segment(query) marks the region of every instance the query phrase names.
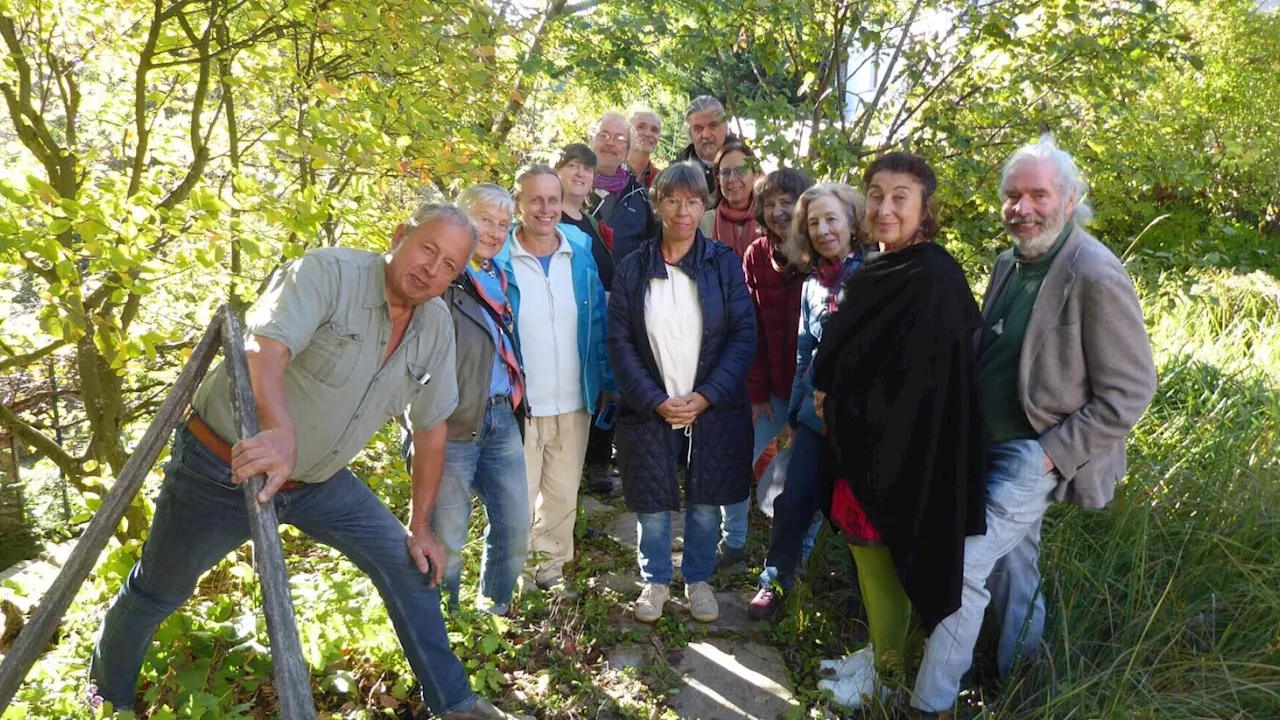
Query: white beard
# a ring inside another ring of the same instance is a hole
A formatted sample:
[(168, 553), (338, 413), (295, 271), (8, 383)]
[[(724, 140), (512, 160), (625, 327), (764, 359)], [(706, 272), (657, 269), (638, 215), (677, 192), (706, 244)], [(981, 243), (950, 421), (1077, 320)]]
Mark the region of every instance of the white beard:
[(1067, 221), (1065, 214), (1065, 203), (1063, 203), (1051, 217), (1047, 218), (1041, 232), (1025, 240), (1021, 240), (1015, 235), (1010, 233), (1022, 257), (1028, 260), (1033, 260), (1041, 258), (1048, 252), (1064, 229)]

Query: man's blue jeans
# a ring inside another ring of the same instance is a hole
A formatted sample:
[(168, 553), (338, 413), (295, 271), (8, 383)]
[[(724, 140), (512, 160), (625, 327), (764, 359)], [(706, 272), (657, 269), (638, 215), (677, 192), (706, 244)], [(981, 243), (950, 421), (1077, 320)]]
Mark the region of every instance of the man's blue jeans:
[(431, 518), (432, 530), (447, 550), (444, 584), (452, 608), (457, 606), (462, 566), (462, 549), (467, 539), (473, 491), (484, 504), (487, 522), (480, 574), (479, 593), (486, 601), (490, 612), (501, 615), (507, 612), (518, 578), (527, 558), (530, 517), (523, 445), (519, 422), (508, 403), (490, 403), (485, 411), (481, 432), (474, 442), (448, 442), (442, 479)]
[[(754, 424), (754, 446), (752, 464), (753, 468), (766, 448), (778, 435), (787, 424), (787, 400), (776, 396), (771, 396), (770, 401), (774, 416), (761, 415)], [(721, 534), (723, 543), (727, 546), (735, 548), (744, 548), (747, 539), (750, 504), (751, 500), (747, 498), (741, 502), (721, 507)]]
[(1044, 472), (1045, 452), (1036, 439), (998, 443), (988, 448), (987, 479), (986, 535), (967, 537), (964, 550), (964, 579), (961, 608), (937, 625), (928, 640), (917, 679), (912, 705), (921, 710), (936, 712), (952, 710), (962, 677), (969, 668), (987, 605), (992, 603), (1001, 627), (996, 663), (1002, 675), (1007, 674), (1017, 659), (1035, 654), (1046, 621), (1038, 562), (1041, 521), (1052, 501), (1052, 494), (1061, 475), (1055, 470)]
[[(686, 505), (682, 573), (686, 585), (707, 581), (714, 570), (717, 541), (719, 534), (719, 505)], [(637, 514), (638, 528), (638, 554), (640, 573), (645, 582), (670, 586), (673, 576), (672, 549), (672, 511)]]
[(760, 580), (762, 587), (777, 582), (784, 590), (792, 587), (798, 569), (808, 557), (821, 526), (821, 516), (815, 517), (822, 506), (820, 470), (821, 443), (825, 441), (823, 437), (806, 425), (801, 424), (792, 431), (791, 448), (783, 490), (774, 501), (774, 513), (769, 552)]
[[(120, 709), (133, 710), (138, 674), (157, 627), (193, 593), (200, 576), (251, 536), (243, 489), (232, 484), (230, 467), (193, 438), (185, 428), (178, 428), (143, 554), (108, 610), (91, 661), (90, 676), (104, 699)], [(383, 600), (412, 669), (422, 685), (424, 701), (436, 715), (466, 710), (476, 703), (465, 670), (451, 650), (441, 610), (440, 593), (418, 569), (406, 550), (406, 529), (364, 483), (345, 467), (325, 482), (276, 495), (273, 500), (280, 522), (291, 524), (317, 540), (340, 551), (371, 578)]]

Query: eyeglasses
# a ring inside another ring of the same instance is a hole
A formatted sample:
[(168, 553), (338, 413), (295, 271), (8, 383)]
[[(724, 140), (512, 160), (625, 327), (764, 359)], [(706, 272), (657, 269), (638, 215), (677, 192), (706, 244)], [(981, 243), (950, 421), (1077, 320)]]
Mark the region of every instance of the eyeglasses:
[(700, 212), (704, 204), (700, 198), (695, 198), (684, 200), (674, 197), (666, 197), (660, 202), (664, 209), (670, 212), (678, 212), (683, 209), (693, 213)]
[(618, 143), (626, 143), (629, 141), (629, 137), (626, 133), (613, 134), (603, 131), (596, 133), (595, 138), (597, 141), (604, 142), (612, 140)]
[(746, 177), (747, 174), (753, 172), (752, 168), (745, 165), (731, 168), (721, 168), (718, 172), (718, 177), (722, 180), (740, 179)]

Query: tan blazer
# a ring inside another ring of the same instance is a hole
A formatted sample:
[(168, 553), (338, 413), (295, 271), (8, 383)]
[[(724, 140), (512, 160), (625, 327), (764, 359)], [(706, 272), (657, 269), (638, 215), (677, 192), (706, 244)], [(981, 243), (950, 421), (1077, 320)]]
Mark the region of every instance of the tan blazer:
[[(1083, 230), (1075, 228), (1053, 261), (1036, 298), (1021, 349), (1017, 389), (1023, 409), (1050, 459), (1063, 477), (1055, 492), (1056, 499), (1089, 508), (1103, 508), (1114, 496), (1114, 487), (1126, 474), (1125, 438), (1150, 403), (1156, 387), (1156, 373), (1140, 305), (1128, 275), (1118, 258), (1105, 246)], [(999, 255), (983, 302), (984, 316), (1016, 265), (1011, 249)]]

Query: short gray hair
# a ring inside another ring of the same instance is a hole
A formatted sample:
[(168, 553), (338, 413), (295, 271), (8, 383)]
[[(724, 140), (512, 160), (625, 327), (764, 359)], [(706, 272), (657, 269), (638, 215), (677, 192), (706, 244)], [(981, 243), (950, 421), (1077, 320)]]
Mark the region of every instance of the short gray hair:
[[(512, 194), (513, 200), (518, 204), (521, 196), (523, 183), (526, 180), (537, 176), (548, 175), (556, 179), (557, 183), (561, 183), (558, 173), (549, 165), (542, 163), (536, 163), (527, 165), (520, 169), (516, 176), (514, 190)], [(561, 186), (563, 195), (563, 186)]]
[(666, 198), (672, 196), (678, 190), (684, 190), (696, 194), (702, 201), (704, 209), (710, 204), (710, 192), (707, 185), (704, 173), (700, 165), (695, 165), (690, 161), (685, 161), (672, 164), (657, 175), (653, 182), (651, 192), (653, 204), (656, 206)]
[(485, 183), (471, 186), (467, 188), (459, 195), (456, 203), (459, 208), (470, 216), (476, 212), (479, 207), (489, 207), (504, 213), (509, 217), (515, 212), (515, 202), (511, 194), (503, 188), (495, 184)]
[(662, 120), (657, 114), (657, 113), (647, 106), (639, 106), (634, 108), (631, 112), (627, 122), (628, 126), (631, 126), (639, 115), (646, 114), (653, 116), (661, 126)]
[(685, 111), (684, 118), (687, 124), (691, 115), (698, 112), (702, 112), (710, 110), (715, 111), (719, 117), (723, 117), (725, 113), (725, 109), (722, 103), (718, 99), (713, 96), (707, 95), (703, 95), (694, 98)]
[(630, 124), (627, 119), (622, 113), (615, 111), (608, 111), (601, 115), (591, 126), (587, 140), (588, 147), (599, 132), (603, 124), (607, 120), (616, 120), (623, 124), (627, 129), (627, 136), (628, 150), (632, 142), (632, 132)]
[(417, 208), (404, 223), (411, 231), (435, 222), (453, 223), (467, 230), (471, 236), (472, 244), (468, 257), (473, 255), (479, 243), (479, 234), (478, 229), (468, 214), (454, 204), (435, 201), (428, 201), (421, 204)]
[(1064, 200), (1074, 192), (1076, 203), (1071, 219), (1078, 227), (1084, 228), (1092, 221), (1094, 213), (1092, 208), (1085, 199), (1088, 192), (1087, 184), (1079, 167), (1071, 155), (1057, 146), (1052, 134), (1044, 133), (1036, 142), (1027, 144), (1017, 149), (1009, 158), (1003, 168), (998, 192), (1003, 199), (1009, 176), (1018, 165), (1027, 161), (1048, 161), (1053, 164), (1055, 172), (1055, 183)]

